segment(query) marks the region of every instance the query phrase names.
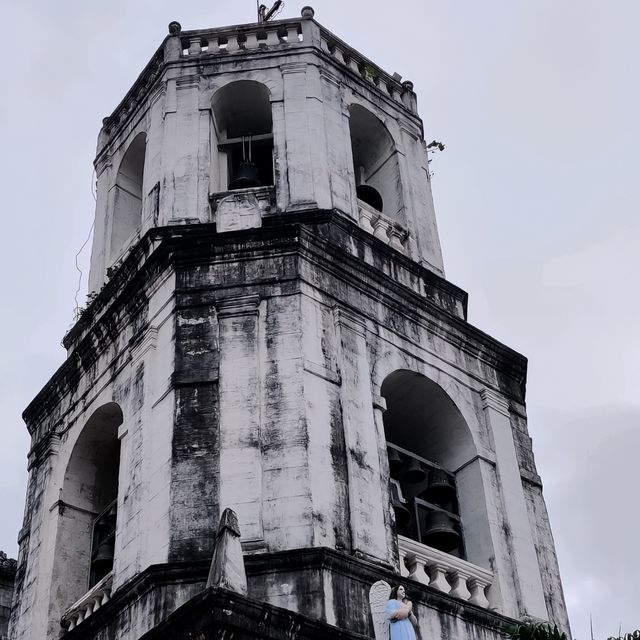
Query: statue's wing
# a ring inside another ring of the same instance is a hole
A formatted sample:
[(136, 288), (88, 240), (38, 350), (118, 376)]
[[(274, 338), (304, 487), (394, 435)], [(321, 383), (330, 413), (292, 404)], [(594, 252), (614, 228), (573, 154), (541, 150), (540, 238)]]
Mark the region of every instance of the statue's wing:
[(387, 603), (389, 599), (391, 591), (390, 585), (384, 581), (379, 581), (373, 584), (369, 592), (369, 600), (375, 635), (376, 640), (389, 640), (390, 635), (389, 624), (386, 613)]

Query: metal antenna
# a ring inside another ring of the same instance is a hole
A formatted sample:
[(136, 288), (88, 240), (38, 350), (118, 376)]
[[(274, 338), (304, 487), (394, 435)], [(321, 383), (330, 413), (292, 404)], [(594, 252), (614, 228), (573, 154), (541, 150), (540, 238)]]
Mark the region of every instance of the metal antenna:
[(264, 5), (258, 5), (258, 22), (266, 22), (276, 15), (278, 11), (283, 4), (283, 0), (276, 0), (273, 6), (269, 9)]

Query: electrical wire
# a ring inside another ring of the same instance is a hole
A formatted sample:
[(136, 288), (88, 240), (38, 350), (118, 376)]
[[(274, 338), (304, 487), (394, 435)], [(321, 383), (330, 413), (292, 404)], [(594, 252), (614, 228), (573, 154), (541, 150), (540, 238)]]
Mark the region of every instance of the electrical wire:
[[(80, 309), (78, 301), (78, 296), (81, 290), (83, 273), (78, 264), (78, 258), (91, 238), (96, 220), (94, 219), (86, 239), (75, 256), (75, 267), (79, 274), (78, 279), (78, 285), (74, 296), (75, 304), (74, 314), (77, 318)], [(97, 199), (95, 191), (95, 168), (92, 173), (90, 190), (94, 201), (97, 202)]]

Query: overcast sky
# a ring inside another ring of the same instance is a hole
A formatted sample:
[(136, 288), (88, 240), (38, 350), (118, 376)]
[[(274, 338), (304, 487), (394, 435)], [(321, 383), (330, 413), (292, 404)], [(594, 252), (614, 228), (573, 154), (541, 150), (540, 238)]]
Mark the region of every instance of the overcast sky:
[[(587, 640), (591, 613), (596, 640), (640, 627), (638, 456), (640, 448), (638, 245), (640, 237), (639, 120), (640, 2), (636, 0), (421, 0), (370, 1), (316, 0), (316, 19), (386, 69), (414, 82), (428, 140), (439, 139), (447, 148), (433, 159), (433, 189), (448, 279), (470, 292), (469, 321), (529, 357), (528, 408), (529, 426), (553, 527), (574, 635)], [(72, 323), (78, 277), (73, 258), (89, 234), (93, 217), (92, 164), (98, 130), (164, 38), (170, 20), (179, 20), (185, 30), (254, 21), (254, 0), (190, 1), (187, 7), (163, 0), (93, 2), (24, 0), (3, 6), (3, 88), (0, 103), (0, 186), (3, 234), (0, 395), (2, 426), (0, 453), (0, 548), (15, 556), (25, 489), (28, 440), (20, 413), (65, 358), (59, 341)], [(297, 17), (302, 5), (287, 1), (282, 17)], [(86, 276), (91, 243), (78, 260)]]

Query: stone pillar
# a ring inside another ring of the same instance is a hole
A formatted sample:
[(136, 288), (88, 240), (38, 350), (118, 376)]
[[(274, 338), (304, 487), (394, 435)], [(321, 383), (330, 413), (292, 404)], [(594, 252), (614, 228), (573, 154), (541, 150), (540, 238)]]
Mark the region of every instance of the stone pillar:
[(342, 309), (336, 309), (334, 315), (338, 335), (339, 353), (338, 361), (342, 379), (341, 396), (346, 455), (352, 550), (354, 554), (386, 561), (389, 552), (385, 532), (384, 503), (389, 500), (382, 492), (376, 426), (373, 411), (373, 398), (371, 389), (370, 368), (367, 355), (366, 328), (363, 320)]
[(198, 167), (198, 157), (200, 126), (200, 119), (198, 90), (199, 76), (188, 76), (168, 80), (165, 107), (165, 121), (162, 151), (162, 177), (160, 187), (163, 193), (159, 217), (163, 225), (172, 221), (197, 221)]
[(309, 132), (306, 93), (306, 63), (296, 63), (283, 64), (281, 68), (283, 76), (286, 149), (286, 168), (288, 179), (290, 206), (304, 208), (315, 204), (313, 177), (311, 162)]
[(258, 347), (258, 296), (251, 295), (222, 299), (216, 303), (219, 328), (220, 363), (219, 368), (219, 418), (220, 430), (219, 443), (220, 495), (219, 504), (236, 512), (244, 542), (260, 542), (264, 539), (262, 515), (262, 468), (260, 422), (260, 367)]
[(492, 433), (495, 447), (497, 480), (502, 494), (504, 510), (504, 522), (508, 529), (508, 541), (511, 548), (511, 561), (514, 566), (516, 586), (521, 595), (522, 615), (528, 615), (546, 620), (547, 613), (537, 557), (527, 511), (525, 497), (513, 439), (508, 402), (504, 397), (489, 389), (483, 389), (482, 394), (483, 406), (488, 427)]

